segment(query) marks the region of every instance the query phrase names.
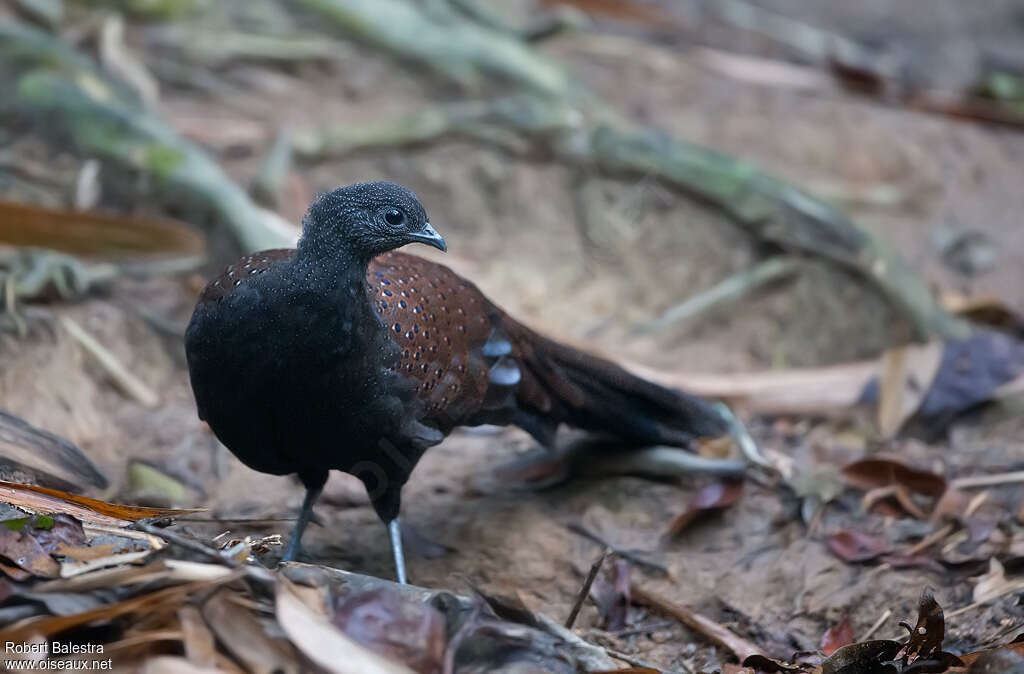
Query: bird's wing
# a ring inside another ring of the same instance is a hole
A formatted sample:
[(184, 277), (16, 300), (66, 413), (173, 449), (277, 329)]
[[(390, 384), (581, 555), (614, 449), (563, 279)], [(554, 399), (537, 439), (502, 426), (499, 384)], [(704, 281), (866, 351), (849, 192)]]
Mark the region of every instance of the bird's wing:
[(636, 377), (610, 361), (544, 337), (514, 320), (486, 298), (477, 287), (445, 266), (411, 255), (394, 252), (377, 257), (371, 264), (368, 276), (371, 296), (393, 342), (401, 348), (401, 358), (391, 368), (413, 379), (426, 410), (425, 418), (447, 432), (452, 426), (485, 423), (514, 423), (528, 429), (539, 441), (549, 443), (559, 423), (611, 434), (628, 441), (643, 444), (684, 445), (695, 436), (720, 434), (725, 431), (721, 418), (707, 401)]
[(475, 286), (444, 266), (416, 256), (391, 251), (370, 261), (367, 278), (371, 299), (392, 342), (399, 347), (400, 358), (388, 366), (398, 374), (412, 380), (427, 419), (444, 430), (467, 422), (488, 403), (488, 392), (491, 387), (491, 370), (496, 361), (485, 354), (485, 348), (492, 336), (495, 313), (500, 313)]

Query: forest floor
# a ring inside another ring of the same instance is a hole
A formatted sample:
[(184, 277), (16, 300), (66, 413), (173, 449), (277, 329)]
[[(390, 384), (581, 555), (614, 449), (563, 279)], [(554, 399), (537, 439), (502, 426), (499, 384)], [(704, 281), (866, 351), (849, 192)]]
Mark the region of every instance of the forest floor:
[[(859, 563), (842, 559), (826, 544), (837, 532), (862, 531), (904, 551), (928, 531), (927, 524), (897, 509), (864, 511), (858, 491), (847, 489), (807, 523), (793, 491), (749, 480), (737, 504), (699, 521), (667, 542), (663, 535), (707, 479), (655, 480), (632, 476), (577, 477), (550, 489), (532, 491), (501, 469), (534, 447), (517, 429), (458, 430), (424, 457), (403, 495), (410, 579), (417, 585), (463, 591), (467, 581), (489, 593), (518, 597), (531, 609), (562, 621), (569, 612), (588, 569), (604, 548), (581, 529), (645, 561), (629, 565), (633, 584), (711, 617), (772, 652), (814, 650), (828, 629), (848, 618), (858, 638), (888, 610), (877, 638), (899, 637), (898, 619), (912, 619), (923, 587), (932, 586), (947, 613), (972, 604), (974, 583), (995, 553), (1024, 543), (1018, 511), (1024, 486), (992, 487), (987, 501), (999, 514), (987, 540), (935, 546), (927, 564)], [(736, 373), (829, 365), (874, 357), (907, 335), (898, 315), (872, 288), (823, 261), (803, 261), (798, 274), (691, 322), (641, 336), (634, 326), (758, 260), (759, 246), (723, 216), (650, 180), (624, 181), (515, 157), (477, 143), (448, 141), (296, 165), (289, 175), (281, 214), (296, 224), (313, 194), (352, 181), (387, 178), (415, 190), (450, 246), (447, 256), (416, 249), (466, 275), (516, 318), (539, 330), (617, 359), (669, 372)], [(641, 27), (612, 28), (555, 37), (541, 46), (626, 114), (686, 139), (744, 159), (839, 205), (896, 248), (940, 294), (991, 295), (1024, 314), (1020, 213), (1024, 213), (1024, 137), (1012, 129), (915, 111), (835, 88), (819, 91), (750, 83), (724, 76), (671, 40), (650, 38)], [(5, 409), (77, 443), (116, 483), (104, 496), (116, 502), (167, 501), (139, 491), (126, 467), (136, 461), (151, 465), (187, 486), (186, 496), (166, 505), (209, 508), (208, 518), (292, 518), (303, 496), (296, 480), (253, 473), (234, 459), (196, 417), (180, 342), (153, 329), (145, 317), (157, 314), (173, 327), (185, 324), (202, 277), (230, 261), (227, 253), (190, 278), (117, 281), (106, 294), (49, 309), (76, 319), (161, 397), (153, 410), (123, 397), (65, 336), (37, 323), (27, 338), (0, 334), (0, 398)], [(251, 182), (276, 131), (341, 121), (360, 123), (447, 99), (453, 92), (362, 47), (349, 46), (350, 56), (332, 65), (308, 63), (285, 69), (230, 63), (217, 74), (236, 87), (212, 95), (165, 86), (156, 109), (171, 126), (212, 152), (240, 185)], [(937, 437), (878, 441), (867, 418), (745, 418), (761, 447), (799, 463), (819, 486), (838, 482), (839, 469), (868, 454), (884, 453), (949, 478), (1014, 470), (1024, 464), (1024, 418), (1016, 402), (970, 414)], [(313, 562), (388, 578), (393, 569), (386, 535), (354, 478), (335, 473), (316, 509), (323, 525), (309, 528), (304, 547)], [(635, 605), (618, 635), (599, 630), (603, 616), (588, 602), (575, 625), (581, 632), (664, 668), (715, 667), (727, 657), (680, 624)], [(1024, 623), (1024, 611), (1009, 597), (947, 617), (946, 650), (999, 640)], [(957, 6), (956, 25), (938, 9), (927, 19), (977, 45), (1024, 35), (1024, 15), (1010, 3), (991, 3), (986, 10)], [(870, 32), (882, 29), (870, 3), (859, 3), (802, 20)], [(183, 530), (203, 540), (219, 534), (287, 534), (291, 522), (185, 524)], [(951, 240), (964, 241), (980, 268), (966, 272), (951, 261)], [(885, 24), (886, 38), (916, 45), (910, 19)], [(147, 26), (132, 24), (128, 43), (148, 59)], [(600, 217), (583, 220), (575, 203), (585, 198)], [(136, 213), (160, 210), (162, 205), (115, 203)], [(750, 45), (722, 43), (716, 48), (742, 51)]]

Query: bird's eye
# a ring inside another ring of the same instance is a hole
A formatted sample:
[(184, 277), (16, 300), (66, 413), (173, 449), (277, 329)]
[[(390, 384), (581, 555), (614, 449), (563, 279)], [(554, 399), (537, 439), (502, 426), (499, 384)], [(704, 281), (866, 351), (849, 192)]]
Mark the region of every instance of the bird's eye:
[(384, 213), (384, 218), (387, 223), (392, 226), (398, 226), (403, 224), (405, 220), (404, 214), (400, 211), (396, 209), (390, 209)]

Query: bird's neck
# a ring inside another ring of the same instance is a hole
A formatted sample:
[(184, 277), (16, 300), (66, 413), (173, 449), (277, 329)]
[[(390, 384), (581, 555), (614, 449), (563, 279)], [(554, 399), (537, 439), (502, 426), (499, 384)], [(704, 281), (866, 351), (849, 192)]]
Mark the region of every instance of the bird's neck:
[(343, 247), (334, 247), (330, 248), (303, 246), (301, 241), (291, 265), (290, 275), (292, 283), (299, 289), (320, 294), (331, 294), (341, 291), (350, 291), (364, 286), (369, 260)]

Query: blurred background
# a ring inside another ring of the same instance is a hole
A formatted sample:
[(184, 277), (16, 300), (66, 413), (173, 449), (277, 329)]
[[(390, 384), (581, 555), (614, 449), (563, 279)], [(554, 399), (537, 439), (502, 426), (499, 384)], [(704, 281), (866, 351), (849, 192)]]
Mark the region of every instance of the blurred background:
[[(456, 573), (560, 615), (568, 609), (599, 546), (567, 522), (623, 549), (644, 549), (673, 580), (668, 592), (764, 628), (760, 636), (799, 648), (814, 647), (825, 627), (855, 603), (857, 628), (868, 627), (886, 607), (914, 607), (922, 582), (943, 584), (930, 564), (873, 579), (827, 550), (820, 535), (849, 525), (915, 541), (931, 532), (921, 521), (862, 511), (850, 495), (835, 524), (819, 509), (844, 492), (837, 469), (864, 455), (886, 450), (943, 475), (1010, 472), (1024, 463), (1018, 378), (1024, 368), (1020, 317), (1024, 311), (1024, 3), (1012, 0), (826, 3), (757, 0), (4, 0), (0, 15), (0, 407), (10, 428), (22, 422), (76, 444), (107, 478), (105, 489), (9, 430), (7, 479), (51, 484), (130, 503), (210, 507), (210, 517), (264, 520), (242, 532), (285, 532), (302, 492), (289, 478), (258, 475), (238, 464), (196, 417), (180, 339), (203, 281), (245, 251), (293, 245), (304, 210), (315, 194), (350, 182), (385, 179), (413, 188), (449, 245), (449, 254), (413, 250), (453, 267), (524, 323), (661, 379), (732, 403), (774, 462), (790, 471), (784, 487), (756, 490), (714, 524), (664, 545), (651, 543), (688, 502), (694, 482), (616, 475), (522, 497), (513, 478), (495, 469), (533, 448), (524, 433), (488, 429), (458, 433), (424, 459), (405, 494), (408, 525), (424, 537), (410, 559), (412, 577), (422, 585), (444, 585)], [(307, 549), (321, 563), (387, 576), (390, 555), (358, 482), (335, 475), (318, 509), (325, 524), (307, 533)], [(1002, 506), (986, 538), (939, 560), (948, 568), (1014, 551), (1020, 492), (1010, 487), (990, 496)], [(631, 636), (648, 658), (675, 663), (686, 629), (673, 624)], [(1008, 605), (963, 617), (963, 635), (988, 634), (1021, 611)]]

